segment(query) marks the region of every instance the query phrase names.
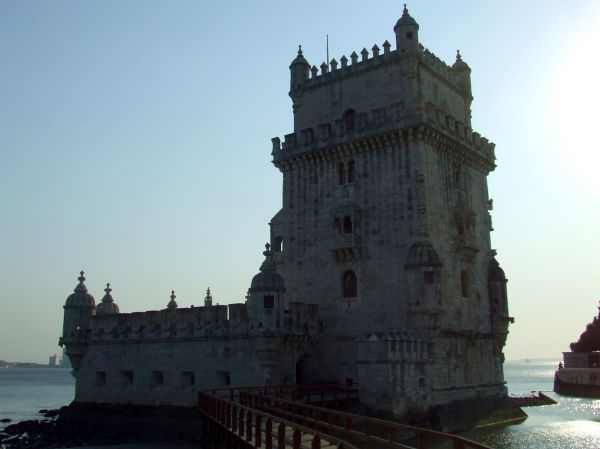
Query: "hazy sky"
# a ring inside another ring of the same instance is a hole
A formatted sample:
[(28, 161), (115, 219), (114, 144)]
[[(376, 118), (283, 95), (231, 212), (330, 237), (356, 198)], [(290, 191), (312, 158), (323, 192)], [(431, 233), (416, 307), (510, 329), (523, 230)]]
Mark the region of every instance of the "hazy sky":
[[(57, 348), (65, 299), (75, 287), (79, 270), (86, 270), (88, 288), (99, 302), (106, 282), (111, 282), (114, 297), (123, 312), (164, 309), (174, 288), (180, 306), (199, 305), (209, 285), (218, 303), (241, 302), (263, 258), (261, 253), (268, 238), (268, 222), (281, 206), (281, 174), (270, 164), (271, 138), (293, 130), (288, 67), (300, 43), (309, 62), (318, 66), (325, 58), (325, 36), (328, 32), (331, 58), (394, 40), (393, 27), (403, 8), (397, 1), (240, 1), (234, 2), (182, 1), (1, 1), (0, 5), (0, 359), (44, 362)], [(496, 143), (497, 169), (489, 177), (490, 195), (494, 200), (492, 244), (509, 279), (509, 308), (515, 318), (505, 351), (508, 358), (559, 357), (595, 314), (600, 295), (599, 250), (600, 145), (597, 138), (600, 72), (600, 3), (596, 1), (461, 1), (419, 0), (408, 4), (412, 16), (420, 23), (420, 42), (451, 65), (458, 48), (472, 69), (473, 128)]]

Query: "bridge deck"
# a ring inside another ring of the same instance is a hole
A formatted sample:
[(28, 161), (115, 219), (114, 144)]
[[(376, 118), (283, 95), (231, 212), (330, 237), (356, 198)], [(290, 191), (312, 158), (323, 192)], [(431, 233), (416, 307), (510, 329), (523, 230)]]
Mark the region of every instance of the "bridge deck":
[(313, 405), (357, 399), (357, 392), (348, 387), (329, 385), (308, 387), (286, 386), (274, 386), (217, 390), (199, 393), (200, 410), (221, 429), (238, 442), (237, 447), (275, 449), (355, 449), (359, 447), (367, 449), (425, 449), (433, 447), (459, 449), (492, 449), (485, 445), (454, 435), (359, 415), (352, 414)]

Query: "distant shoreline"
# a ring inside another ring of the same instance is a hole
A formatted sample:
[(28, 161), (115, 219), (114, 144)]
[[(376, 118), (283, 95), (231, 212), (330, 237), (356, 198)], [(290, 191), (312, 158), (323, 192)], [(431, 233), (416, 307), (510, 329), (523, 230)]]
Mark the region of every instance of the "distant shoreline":
[(0, 368), (67, 368), (69, 367), (55, 366), (51, 366), (47, 364), (43, 364), (32, 362), (7, 362), (0, 359)]

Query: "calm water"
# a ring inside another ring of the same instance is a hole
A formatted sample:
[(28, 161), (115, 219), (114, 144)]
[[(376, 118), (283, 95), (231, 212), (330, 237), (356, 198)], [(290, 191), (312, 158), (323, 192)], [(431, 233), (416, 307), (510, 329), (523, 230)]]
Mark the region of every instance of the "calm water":
[[(524, 408), (529, 418), (521, 424), (501, 426), (468, 432), (464, 435), (498, 449), (600, 449), (600, 400), (563, 397), (548, 393), (560, 402), (556, 405)], [(70, 403), (74, 394), (74, 380), (70, 373), (70, 369), (19, 369), (0, 369), (0, 418), (9, 417), (14, 421), (28, 419), (39, 419), (38, 410), (44, 408), (52, 409)], [(551, 392), (556, 360), (533, 360), (529, 363), (522, 362), (509, 362), (505, 364), (505, 374), (510, 394), (522, 394), (538, 391)]]

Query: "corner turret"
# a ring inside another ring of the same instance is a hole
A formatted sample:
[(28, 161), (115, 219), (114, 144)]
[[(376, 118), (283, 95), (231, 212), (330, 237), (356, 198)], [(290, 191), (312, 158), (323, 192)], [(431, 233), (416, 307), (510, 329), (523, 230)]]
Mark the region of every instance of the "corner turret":
[(172, 310), (177, 309), (178, 306), (175, 300), (176, 296), (174, 293), (174, 290), (172, 290), (169, 303), (167, 305), (167, 309)]
[(305, 80), (309, 78), (310, 66), (307, 60), (304, 58), (301, 46), (299, 46), (297, 57), (293, 60), (290, 66), (290, 97), (292, 94)]
[(459, 80), (459, 84), (462, 90), (471, 97), (471, 70), (467, 63), (463, 61), (459, 50), (457, 50), (456, 61), (452, 66), (452, 70), (457, 74)]
[(204, 302), (204, 307), (211, 307), (212, 305), (213, 300), (210, 288), (207, 288), (206, 297), (205, 295)]
[(283, 277), (276, 270), (276, 264), (273, 258), (273, 254), (267, 242), (264, 253), (265, 259), (260, 268), (260, 272), (252, 279), (251, 285), (248, 291), (247, 302), (248, 314), (251, 325), (258, 328), (274, 331), (283, 327), (284, 307), (284, 295), (285, 289)]
[(396, 35), (396, 42), (398, 53), (417, 53), (419, 44), (418, 35), (419, 26), (415, 19), (409, 14), (406, 4), (404, 4), (403, 14), (394, 27), (394, 31)]
[(102, 299), (101, 303), (96, 307), (96, 315), (103, 315), (116, 314), (120, 313), (118, 305), (115, 303), (111, 293), (112, 289), (110, 287), (110, 283), (106, 283), (105, 295)]
[(67, 298), (64, 308), (63, 334), (59, 341), (59, 345), (66, 348), (65, 352), (69, 359), (75, 374), (78, 370), (83, 356), (87, 350), (86, 339), (87, 332), (91, 327), (91, 321), (95, 311), (95, 301), (92, 295), (88, 293), (87, 288), (84, 283), (86, 279), (82, 270), (78, 279), (79, 283), (75, 288), (73, 293)]
[(63, 339), (83, 338), (86, 330), (90, 328), (91, 318), (95, 311), (95, 301), (92, 295), (88, 293), (88, 289), (84, 283), (86, 279), (84, 275), (84, 271), (80, 271), (79, 283), (75, 288), (73, 293), (69, 295), (64, 306)]

